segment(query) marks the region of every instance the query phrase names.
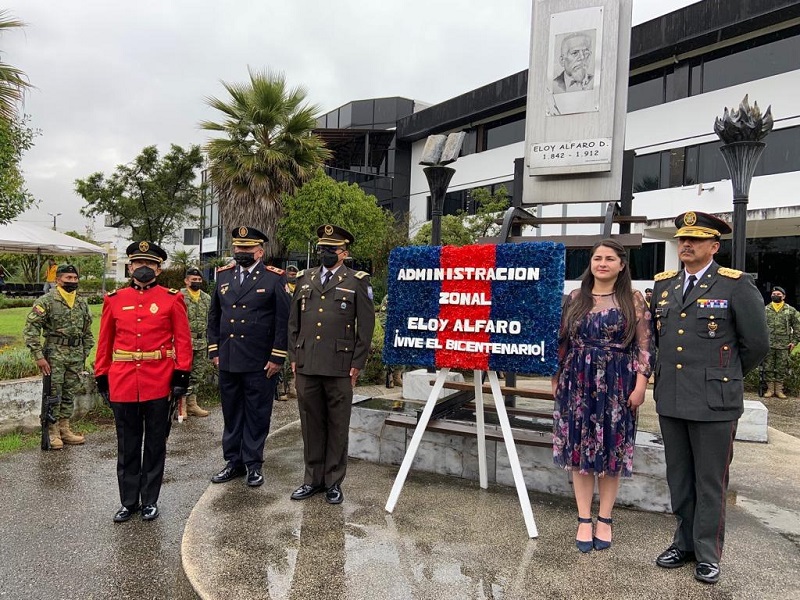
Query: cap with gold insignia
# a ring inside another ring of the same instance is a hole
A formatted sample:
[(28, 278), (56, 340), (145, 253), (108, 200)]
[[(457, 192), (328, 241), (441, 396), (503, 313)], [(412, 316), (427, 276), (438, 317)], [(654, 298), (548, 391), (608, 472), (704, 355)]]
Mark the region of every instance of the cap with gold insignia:
[(728, 234), (732, 232), (731, 227), (724, 221), (712, 215), (706, 213), (694, 211), (688, 211), (676, 217), (674, 222), (678, 229), (674, 237), (677, 238), (683, 237), (704, 239), (711, 238), (718, 238), (722, 235)]
[(126, 253), (130, 261), (137, 260), (146, 260), (161, 263), (167, 259), (167, 253), (160, 247), (152, 242), (144, 241), (131, 243), (126, 249)]
[(240, 226), (233, 229), (231, 234), (233, 246), (255, 246), (260, 245), (268, 241), (267, 236), (260, 231), (252, 227)]
[(354, 236), (345, 229), (335, 225), (329, 224), (325, 224), (317, 227), (318, 246), (346, 246), (354, 242)]
[(79, 275), (77, 268), (73, 265), (69, 264), (62, 264), (57, 267), (57, 275), (68, 273), (73, 273), (71, 274)]

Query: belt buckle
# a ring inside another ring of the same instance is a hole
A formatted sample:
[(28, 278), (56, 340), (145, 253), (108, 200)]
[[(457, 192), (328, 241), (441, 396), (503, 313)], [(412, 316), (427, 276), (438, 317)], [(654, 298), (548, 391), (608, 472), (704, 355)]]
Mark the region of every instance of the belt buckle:
[(138, 361), (142, 360), (142, 356), (143, 354), (144, 353), (136, 351), (138, 352), (132, 352), (133, 359)]

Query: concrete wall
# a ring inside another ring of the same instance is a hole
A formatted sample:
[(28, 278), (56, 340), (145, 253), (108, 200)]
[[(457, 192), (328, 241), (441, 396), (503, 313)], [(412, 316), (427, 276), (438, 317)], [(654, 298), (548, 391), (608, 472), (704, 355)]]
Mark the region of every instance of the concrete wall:
[[(15, 380), (0, 381), (0, 434), (4, 434), (19, 430), (26, 431), (36, 431), (39, 427), (39, 417), (41, 406), (42, 383), (39, 376)], [(80, 417), (103, 401), (95, 392), (94, 382), (90, 376), (85, 375), (84, 388), (92, 392), (81, 395), (75, 399), (75, 416)]]

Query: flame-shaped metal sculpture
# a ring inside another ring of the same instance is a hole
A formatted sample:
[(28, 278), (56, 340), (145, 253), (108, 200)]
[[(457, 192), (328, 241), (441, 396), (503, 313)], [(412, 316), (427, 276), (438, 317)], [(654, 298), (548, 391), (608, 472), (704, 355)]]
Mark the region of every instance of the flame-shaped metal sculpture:
[(734, 269), (745, 270), (747, 207), (749, 200), (749, 188), (758, 162), (767, 144), (762, 141), (773, 128), (773, 118), (771, 112), (771, 106), (762, 114), (756, 101), (751, 108), (746, 94), (737, 111), (725, 109), (722, 118), (716, 117), (713, 129), (723, 143), (720, 149), (730, 174), (733, 191), (733, 218), (732, 265)]
[(763, 115), (756, 101), (751, 108), (746, 94), (737, 110), (725, 108), (722, 118), (716, 117), (713, 130), (724, 143), (730, 143), (746, 141), (759, 142), (772, 130), (774, 124), (770, 105)]

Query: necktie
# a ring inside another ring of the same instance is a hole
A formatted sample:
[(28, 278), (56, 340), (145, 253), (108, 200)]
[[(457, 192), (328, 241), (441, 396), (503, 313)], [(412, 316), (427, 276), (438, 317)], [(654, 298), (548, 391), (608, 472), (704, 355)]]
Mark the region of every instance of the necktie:
[(248, 273), (249, 272), (245, 269), (241, 269), (240, 272), (239, 277), (239, 281), (240, 285), (242, 284)]
[(688, 279), (688, 284), (684, 292), (683, 296), (683, 300), (685, 301), (691, 291), (694, 287), (697, 279), (695, 275), (690, 275)]
[(323, 286), (327, 286), (331, 278), (333, 273), (330, 271), (326, 271), (326, 272), (323, 277)]

